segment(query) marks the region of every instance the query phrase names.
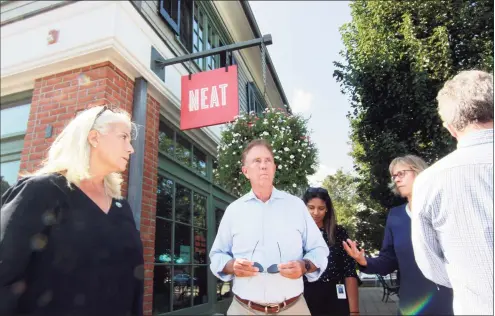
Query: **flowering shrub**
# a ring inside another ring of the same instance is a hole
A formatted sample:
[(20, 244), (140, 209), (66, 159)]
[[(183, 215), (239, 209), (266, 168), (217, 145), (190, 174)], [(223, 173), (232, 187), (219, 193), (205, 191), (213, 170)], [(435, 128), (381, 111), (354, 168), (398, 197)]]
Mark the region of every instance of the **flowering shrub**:
[(240, 196), (250, 191), (250, 183), (241, 172), (241, 156), (242, 152), (249, 142), (257, 138), (266, 140), (273, 146), (275, 163), (277, 167), (274, 182), (276, 188), (294, 194), (298, 194), (308, 186), (307, 176), (314, 174), (317, 167), (317, 150), (314, 143), (310, 141), (306, 125), (308, 121), (297, 115), (288, 115), (279, 109), (266, 109), (262, 114), (257, 116), (254, 112), (238, 116), (233, 123), (228, 123), (222, 133), (221, 144), (217, 147), (218, 153), (218, 167), (214, 172), (215, 181), (234, 194)]

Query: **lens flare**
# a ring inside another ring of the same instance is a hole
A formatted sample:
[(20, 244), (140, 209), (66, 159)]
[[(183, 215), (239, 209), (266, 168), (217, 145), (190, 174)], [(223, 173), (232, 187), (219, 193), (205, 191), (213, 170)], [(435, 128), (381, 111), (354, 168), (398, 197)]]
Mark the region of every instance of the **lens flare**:
[(424, 309), (432, 299), (434, 293), (430, 292), (430, 293), (426, 295), (422, 298), (417, 300), (415, 303), (411, 303), (411, 305), (400, 309), (402, 315), (420, 315), (423, 313)]
[(78, 83), (80, 86), (84, 86), (88, 85), (91, 81), (91, 78), (87, 75), (83, 73), (80, 73), (78, 76)]

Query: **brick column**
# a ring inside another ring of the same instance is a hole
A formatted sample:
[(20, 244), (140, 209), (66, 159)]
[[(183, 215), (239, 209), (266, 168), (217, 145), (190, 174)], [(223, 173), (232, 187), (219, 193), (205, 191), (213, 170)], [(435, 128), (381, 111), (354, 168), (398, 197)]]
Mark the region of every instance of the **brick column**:
[(147, 101), (146, 135), (145, 138), (145, 156), (143, 186), (143, 195), (141, 215), (141, 236), (143, 243), (144, 251), (145, 273), (144, 310), (144, 315), (148, 316), (152, 315), (153, 289), (153, 276), (155, 249), (155, 241), (157, 190), (158, 166), (158, 145), (159, 123), (159, 112), (160, 104), (148, 94)]

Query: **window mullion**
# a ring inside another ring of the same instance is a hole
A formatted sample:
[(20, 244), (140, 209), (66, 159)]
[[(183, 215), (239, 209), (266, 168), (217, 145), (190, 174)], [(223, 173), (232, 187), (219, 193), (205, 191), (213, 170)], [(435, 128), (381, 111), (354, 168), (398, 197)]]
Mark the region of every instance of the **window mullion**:
[[(175, 259), (175, 227), (176, 215), (175, 217), (176, 211), (176, 181), (173, 181), (172, 196), (173, 194), (172, 203), (172, 216), (171, 235), (172, 233), (171, 240), (171, 245), (172, 259), (170, 272), (171, 274), (170, 276), (171, 280), (170, 284), (172, 285), (171, 288), (169, 295), (169, 300), (170, 304), (169, 309), (170, 312), (173, 311), (174, 293), (174, 289), (175, 285), (174, 283)], [(175, 131), (174, 133), (174, 139), (175, 137)]]

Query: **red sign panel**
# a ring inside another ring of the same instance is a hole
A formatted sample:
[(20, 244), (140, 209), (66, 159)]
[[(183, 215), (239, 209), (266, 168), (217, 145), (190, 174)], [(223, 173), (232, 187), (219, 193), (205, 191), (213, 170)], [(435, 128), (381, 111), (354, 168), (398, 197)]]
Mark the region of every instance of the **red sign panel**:
[(184, 130), (208, 126), (221, 124), (233, 121), (235, 116), (239, 114), (238, 80), (237, 65), (231, 65), (226, 72), (224, 67), (215, 70), (193, 74), (189, 80), (189, 75), (182, 76), (181, 81), (181, 110), (180, 129)]

